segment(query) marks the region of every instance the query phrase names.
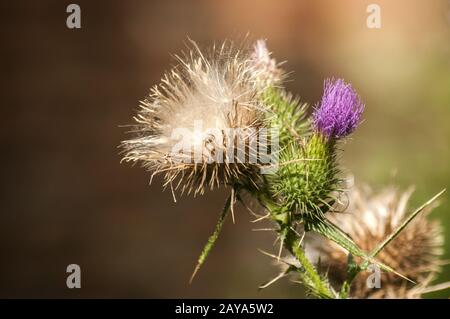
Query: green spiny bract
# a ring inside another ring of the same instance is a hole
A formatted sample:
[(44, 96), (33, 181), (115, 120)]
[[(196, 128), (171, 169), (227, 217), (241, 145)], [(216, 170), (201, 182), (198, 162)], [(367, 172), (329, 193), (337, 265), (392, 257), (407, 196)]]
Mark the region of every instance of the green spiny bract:
[(269, 179), (270, 187), (274, 195), (285, 210), (289, 210), (301, 215), (305, 215), (311, 218), (316, 217), (322, 217), (324, 212), (328, 211), (331, 207), (335, 199), (333, 193), (337, 191), (339, 186), (339, 182), (334, 143), (327, 138), (320, 134), (314, 134), (309, 137), (304, 139), (299, 143), (291, 142), (280, 154), (280, 165), (276, 174)]
[(270, 111), (269, 119), (271, 126), (279, 128), (279, 142), (282, 147), (288, 144), (293, 138), (296, 139), (306, 135), (309, 133), (310, 127), (309, 123), (305, 118), (306, 104), (300, 104), (299, 100), (295, 98), (290, 94), (279, 88), (269, 87), (263, 93), (263, 101)]

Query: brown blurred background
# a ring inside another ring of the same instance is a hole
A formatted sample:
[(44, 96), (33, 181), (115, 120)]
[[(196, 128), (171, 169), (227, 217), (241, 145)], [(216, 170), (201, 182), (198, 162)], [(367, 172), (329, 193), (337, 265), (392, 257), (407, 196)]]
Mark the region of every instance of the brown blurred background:
[[(160, 179), (148, 187), (149, 174), (138, 167), (122, 164), (117, 146), (126, 136), (120, 125), (130, 123), (138, 102), (171, 64), (170, 54), (180, 52), (188, 36), (203, 46), (228, 38), (241, 39), (248, 31), (252, 39), (265, 38), (278, 61), (287, 60), (286, 68), (293, 72), (287, 87), (311, 105), (320, 98), (323, 78), (330, 76), (343, 77), (354, 85), (366, 101), (365, 122), (345, 147), (343, 166), (356, 175), (356, 181), (368, 183), (377, 188), (392, 182), (404, 187), (414, 184), (417, 190), (411, 204), (418, 205), (449, 184), (450, 52), (450, 2), (446, 0), (412, 1), (267, 1), (263, 0), (193, 1), (79, 1), (82, 29), (69, 30), (66, 26), (68, 1), (2, 1), (0, 22), (2, 79), (1, 140), (0, 284), (0, 297), (303, 297), (300, 286), (282, 280), (262, 292), (256, 287), (277, 273), (276, 267), (257, 248), (274, 251), (272, 234), (263, 232), (253, 232), (249, 214), (241, 207), (237, 212), (237, 224), (227, 222), (217, 245), (192, 285), (188, 281), (201, 248), (212, 230), (226, 195), (225, 189), (197, 198), (184, 197), (174, 204), (170, 192), (161, 192)], [(82, 289), (69, 290), (66, 286), (66, 266), (72, 263), (80, 264), (82, 273)], [(371, 2), (381, 5), (382, 29), (368, 29), (366, 8)], [(448, 193), (432, 217), (442, 220), (448, 235), (450, 227)], [(450, 257), (450, 238), (447, 238), (446, 257)], [(450, 280), (449, 268), (439, 280)], [(448, 298), (448, 291), (432, 296)]]

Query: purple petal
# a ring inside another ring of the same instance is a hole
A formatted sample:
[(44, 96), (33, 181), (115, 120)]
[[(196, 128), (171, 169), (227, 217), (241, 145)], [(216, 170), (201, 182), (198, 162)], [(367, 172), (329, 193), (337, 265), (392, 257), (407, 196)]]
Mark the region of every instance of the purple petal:
[(345, 83), (343, 79), (327, 79), (324, 84), (324, 93), (320, 103), (313, 113), (313, 126), (315, 130), (329, 137), (338, 139), (346, 136), (352, 133), (356, 128), (360, 122), (362, 114), (364, 109), (364, 105), (359, 96), (350, 84)]

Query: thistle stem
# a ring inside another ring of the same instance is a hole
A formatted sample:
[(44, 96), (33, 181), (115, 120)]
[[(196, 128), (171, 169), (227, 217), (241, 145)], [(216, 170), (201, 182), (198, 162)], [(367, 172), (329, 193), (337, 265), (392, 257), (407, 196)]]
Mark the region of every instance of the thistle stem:
[(327, 283), (321, 277), (314, 266), (308, 259), (302, 246), (299, 236), (289, 226), (287, 231), (285, 243), (285, 248), (292, 253), (301, 264), (308, 281), (312, 284), (317, 295), (323, 298), (331, 299), (335, 298), (333, 294), (330, 290)]
[(301, 238), (294, 230), (288, 213), (277, 214), (277, 210), (280, 207), (268, 196), (260, 193), (258, 197), (261, 203), (271, 212), (272, 220), (280, 226), (280, 236), (282, 236), (284, 248), (290, 252), (298, 261), (301, 264), (303, 272), (302, 273), (303, 281), (313, 289), (315, 294), (319, 297), (329, 299), (335, 299), (333, 292), (330, 289), (327, 282), (320, 276), (313, 264), (309, 261), (301, 244)]

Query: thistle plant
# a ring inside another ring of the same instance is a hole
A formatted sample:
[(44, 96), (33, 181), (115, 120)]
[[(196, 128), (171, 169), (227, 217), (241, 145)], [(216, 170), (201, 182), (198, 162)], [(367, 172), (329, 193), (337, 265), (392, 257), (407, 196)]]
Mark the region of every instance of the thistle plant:
[[(341, 173), (338, 159), (343, 140), (355, 131), (361, 122), (365, 106), (355, 89), (342, 79), (327, 79), (324, 83), (324, 94), (309, 114), (308, 105), (287, 91), (283, 84), (287, 74), (268, 51), (265, 41), (260, 40), (253, 46), (236, 47), (229, 41), (204, 52), (191, 40), (186, 54), (176, 57), (177, 65), (164, 75), (161, 81), (141, 103), (132, 132), (135, 136), (121, 143), (124, 161), (137, 162), (154, 174), (164, 174), (164, 187), (170, 187), (175, 200), (177, 191), (183, 193), (204, 194), (206, 190), (223, 186), (229, 188), (230, 192), (213, 232), (202, 251), (194, 270), (191, 281), (205, 261), (215, 243), (230, 212), (234, 222), (234, 205), (238, 202), (247, 207), (248, 198), (258, 203), (265, 212), (257, 215), (256, 221), (267, 219), (271, 221), (280, 246), (275, 254), (265, 253), (286, 265), (281, 274), (261, 287), (266, 287), (277, 279), (293, 273), (307, 289), (310, 296), (321, 298), (346, 298), (363, 296), (355, 293), (368, 266), (375, 265), (388, 275), (389, 282), (413, 283), (420, 280), (429, 283), (421, 276), (416, 276), (406, 267), (412, 251), (398, 251), (396, 258), (386, 258), (394, 244), (410, 236), (413, 225), (408, 226), (423, 210), (427, 210), (440, 193), (411, 214), (397, 214), (395, 222), (391, 222), (379, 236), (370, 236), (370, 230), (358, 214), (348, 216), (352, 223), (368, 234), (354, 233), (336, 218), (345, 210), (344, 200), (349, 192)], [(311, 257), (305, 246), (317, 247), (318, 241), (304, 240), (314, 234), (325, 244), (318, 246), (329, 266), (337, 264), (340, 276), (338, 281)], [(439, 254), (431, 253), (427, 259), (438, 262)], [(387, 222), (384, 217), (374, 215), (380, 225)], [(434, 247), (437, 242), (424, 240)], [(287, 252), (288, 257), (281, 257), (283, 250)], [(394, 289), (402, 289), (400, 285), (393, 285)], [(429, 234), (438, 234), (437, 229)]]

